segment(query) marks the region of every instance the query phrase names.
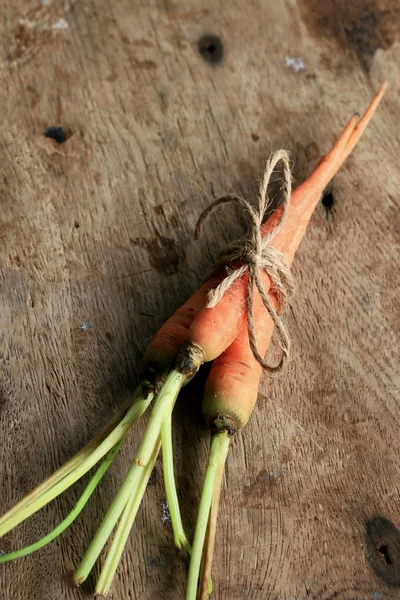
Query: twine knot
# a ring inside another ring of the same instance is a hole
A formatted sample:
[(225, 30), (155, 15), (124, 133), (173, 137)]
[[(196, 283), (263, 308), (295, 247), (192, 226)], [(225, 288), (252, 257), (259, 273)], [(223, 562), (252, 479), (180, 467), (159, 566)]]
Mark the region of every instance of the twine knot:
[[(270, 245), (271, 241), (281, 229), (286, 221), (291, 195), (291, 176), (288, 153), (284, 150), (279, 150), (271, 156), (267, 163), (259, 191), (258, 202), (255, 207), (246, 200), (233, 195), (222, 197), (213, 202), (201, 215), (197, 224), (195, 237), (198, 239), (202, 225), (210, 213), (219, 205), (230, 202), (238, 202), (250, 218), (250, 228), (245, 236), (229, 244), (218, 256), (213, 268), (213, 275), (223, 267), (226, 269), (227, 275), (218, 286), (209, 292), (207, 308), (215, 307), (237, 279), (247, 273), (247, 323), (250, 346), (254, 356), (262, 367), (269, 372), (276, 372), (282, 369), (290, 354), (290, 339), (285, 326), (279, 315), (284, 311), (288, 300), (294, 290), (294, 283), (290, 269), (282, 253)], [(277, 365), (271, 365), (258, 352), (253, 314), (253, 296), (254, 286), (257, 288), (263, 303), (274, 322), (282, 350), (281, 359)], [(281, 213), (275, 224), (263, 238), (261, 228), (270, 204), (267, 192), (272, 174), (278, 162), (282, 163), (284, 180), (283, 195), (281, 203)], [(267, 273), (271, 280), (272, 288), (276, 295), (278, 306), (275, 310), (260, 278), (261, 271)], [(232, 263), (238, 263), (237, 267), (232, 267)]]

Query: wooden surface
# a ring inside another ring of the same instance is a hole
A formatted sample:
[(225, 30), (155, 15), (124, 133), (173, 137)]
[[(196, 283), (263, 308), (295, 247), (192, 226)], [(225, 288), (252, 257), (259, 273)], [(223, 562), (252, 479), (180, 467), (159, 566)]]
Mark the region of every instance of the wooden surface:
[[(299, 290), (288, 317), (293, 342), (293, 360), (284, 376), (263, 381), (259, 403), (246, 429), (235, 439), (226, 472), (214, 572), (215, 600), (391, 600), (400, 598), (399, 401), (399, 216), (400, 4), (391, 0), (345, 2), (308, 0), (230, 2), (95, 0), (6, 1), (2, 3), (0, 26), (1, 62), (0, 194), (1, 367), (0, 390), (1, 513), (81, 447), (108, 419), (135, 388), (146, 342), (169, 315), (199, 284), (221, 246), (243, 231), (243, 216), (229, 208), (210, 219), (200, 243), (192, 240), (197, 216), (212, 198), (232, 190), (252, 198), (268, 154), (282, 146), (291, 151), (295, 181), (302, 181), (354, 111), (362, 111), (381, 80), (389, 78), (389, 92), (358, 148), (334, 180), (330, 207), (319, 206), (294, 265)], [(67, 600), (89, 598), (91, 583), (81, 591), (71, 587), (70, 576), (121, 481), (145, 423), (137, 427), (79, 520), (44, 551), (0, 568), (0, 597), (9, 600)], [(113, 599), (182, 600), (188, 560), (174, 550), (170, 526), (162, 521), (164, 494), (159, 463), (122, 561), (111, 595)], [(190, 385), (177, 406), (174, 431), (179, 490), (188, 528), (192, 533), (209, 438), (200, 410), (200, 384)], [(81, 482), (0, 542), (4, 552), (32, 541), (52, 528), (73, 505), (85, 482)], [(49, 126), (63, 126), (67, 140), (60, 144), (43, 136)], [(198, 43), (206, 33), (218, 39)]]

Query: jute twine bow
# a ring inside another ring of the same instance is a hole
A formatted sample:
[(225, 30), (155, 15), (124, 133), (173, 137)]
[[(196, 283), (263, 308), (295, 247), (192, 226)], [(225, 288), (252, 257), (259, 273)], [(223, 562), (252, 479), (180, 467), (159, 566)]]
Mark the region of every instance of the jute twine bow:
[[(209, 292), (207, 307), (214, 307), (230, 289), (236, 280), (248, 272), (247, 289), (247, 323), (250, 346), (255, 358), (268, 373), (280, 371), (289, 357), (291, 343), (286, 328), (279, 315), (284, 311), (287, 301), (294, 291), (294, 283), (290, 269), (281, 252), (271, 246), (270, 242), (283, 227), (287, 217), (291, 194), (291, 176), (288, 153), (284, 150), (279, 150), (271, 156), (267, 163), (259, 191), (258, 204), (254, 206), (244, 199), (231, 195), (217, 199), (202, 213), (198, 221), (195, 235), (198, 240), (202, 225), (210, 213), (219, 205), (230, 202), (238, 202), (250, 217), (251, 224), (248, 233), (243, 237), (229, 244), (218, 256), (213, 268), (213, 275), (224, 267), (228, 274), (218, 286)], [(253, 294), (255, 284), (264, 305), (274, 322), (282, 350), (281, 359), (277, 365), (270, 365), (258, 351), (253, 314)], [(262, 224), (270, 204), (267, 192), (272, 174), (278, 162), (282, 163), (284, 180), (281, 214), (274, 227), (263, 237), (261, 231)], [(276, 311), (271, 303), (260, 277), (261, 270), (267, 273), (271, 280), (273, 290), (276, 294), (278, 305)], [(230, 265), (235, 262), (239, 264), (238, 268), (231, 269)]]

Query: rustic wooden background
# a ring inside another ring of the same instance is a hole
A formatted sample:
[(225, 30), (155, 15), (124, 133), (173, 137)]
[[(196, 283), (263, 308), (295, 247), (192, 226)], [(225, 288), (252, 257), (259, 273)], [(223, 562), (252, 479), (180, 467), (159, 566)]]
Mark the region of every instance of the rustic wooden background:
[[(3, 1), (0, 22), (0, 197), (1, 365), (0, 392), (1, 512), (75, 452), (103, 425), (137, 385), (141, 355), (151, 335), (199, 284), (221, 246), (243, 230), (243, 218), (229, 208), (210, 219), (201, 242), (192, 241), (197, 216), (213, 197), (232, 190), (251, 198), (269, 153), (282, 146), (291, 151), (295, 181), (302, 181), (354, 111), (362, 111), (384, 77), (391, 85), (375, 118), (356, 151), (335, 179), (330, 193), (318, 209), (294, 265), (299, 291), (287, 319), (294, 342), (293, 359), (284, 377), (263, 380), (259, 403), (246, 429), (235, 439), (226, 472), (214, 572), (215, 600), (387, 600), (400, 598), (399, 399), (399, 218), (400, 4), (391, 0), (305, 0), (229, 2), (168, 0), (31, 0)], [(91, 584), (78, 591), (71, 586), (70, 576), (122, 479), (145, 423), (136, 428), (121, 454), (80, 518), (65, 534), (41, 552), (0, 568), (0, 598), (40, 600), (81, 599), (90, 596)], [(161, 468), (158, 464), (111, 593), (112, 599), (182, 600), (188, 560), (173, 549), (170, 525), (162, 520), (164, 497)], [(179, 490), (189, 532), (192, 528), (210, 439), (200, 413), (201, 385), (190, 385), (177, 406), (174, 430)], [(73, 505), (85, 482), (81, 482), (0, 542), (4, 552), (34, 540), (56, 525)], [(63, 127), (60, 143), (44, 136), (48, 127)]]

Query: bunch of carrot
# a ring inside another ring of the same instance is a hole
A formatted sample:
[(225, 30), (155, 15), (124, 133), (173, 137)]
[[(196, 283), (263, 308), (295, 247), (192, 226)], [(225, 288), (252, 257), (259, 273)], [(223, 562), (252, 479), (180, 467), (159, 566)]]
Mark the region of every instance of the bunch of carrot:
[[(0, 518), (0, 537), (18, 525), (68, 488), (100, 461), (100, 465), (71, 513), (49, 534), (34, 544), (0, 557), (0, 564), (28, 554), (45, 545), (68, 527), (80, 512), (119, 450), (131, 427), (143, 414), (154, 398), (154, 404), (145, 432), (126, 476), (74, 575), (74, 581), (78, 586), (86, 579), (116, 526), (94, 593), (105, 596), (109, 589), (161, 446), (167, 499), (169, 505), (175, 542), (178, 548), (184, 547), (191, 555), (186, 595), (186, 600), (206, 599), (210, 591), (210, 577), (221, 482), (231, 436), (246, 424), (255, 405), (262, 368), (250, 348), (246, 304), (247, 274), (242, 275), (214, 307), (207, 309), (208, 293), (224, 279), (225, 273), (221, 271), (210, 278), (165, 324), (154, 337), (145, 354), (142, 380), (134, 396), (104, 430), (76, 455)], [(184, 532), (175, 486), (171, 433), (171, 416), (178, 393), (205, 361), (213, 361), (206, 385), (203, 406), (204, 415), (212, 430), (211, 449), (199, 509), (192, 549)], [(377, 107), (386, 89), (385, 82), (360, 120), (352, 117), (330, 151), (320, 162), (308, 179), (293, 192), (284, 228), (277, 231), (270, 243), (291, 264), (313, 212), (326, 186), (356, 145)], [(257, 292), (253, 300), (253, 318), (260, 355), (265, 355), (275, 326)], [(270, 302), (277, 310), (277, 297), (268, 275), (262, 272), (261, 280)], [(260, 229), (263, 236), (273, 229), (280, 217), (279, 208)]]

